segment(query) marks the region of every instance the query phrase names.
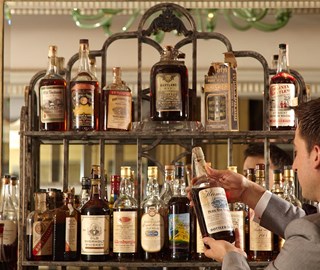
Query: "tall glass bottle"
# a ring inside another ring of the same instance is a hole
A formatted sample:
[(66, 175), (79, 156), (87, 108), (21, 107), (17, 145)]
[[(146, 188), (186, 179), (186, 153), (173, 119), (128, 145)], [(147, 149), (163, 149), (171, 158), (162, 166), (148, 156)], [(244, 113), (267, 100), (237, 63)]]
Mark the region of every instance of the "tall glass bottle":
[(201, 232), (203, 237), (210, 236), (217, 240), (222, 239), (233, 243), (235, 239), (233, 225), (226, 194), (224, 189), (208, 179), (205, 168), (206, 163), (204, 158), (204, 154), (201, 147), (194, 147), (192, 150), (192, 157), (196, 175), (198, 179), (192, 187), (191, 193), (197, 218), (199, 223)]
[(132, 184), (130, 179), (131, 173), (130, 167), (125, 166), (121, 168), (120, 195), (113, 205), (113, 259), (120, 261), (132, 261), (138, 258), (139, 253), (138, 250), (138, 205), (136, 200), (132, 196)]
[[(249, 250), (248, 259), (254, 261), (271, 261), (273, 258), (273, 233), (261, 226), (253, 220), (254, 216), (254, 212), (252, 211), (250, 212), (249, 231), (249, 237), (250, 235), (249, 244)], [(255, 171), (255, 179), (257, 183), (265, 188), (266, 187), (265, 178), (265, 164), (256, 164)]]
[(295, 179), (294, 172), (291, 166), (284, 166), (283, 179), (283, 198), (291, 203), (296, 206), (301, 208), (302, 206), (302, 204), (300, 200), (296, 197), (295, 192)]
[(149, 195), (141, 202), (141, 216), (140, 227), (141, 235), (142, 258), (143, 260), (154, 261), (158, 261), (162, 259), (164, 255), (165, 231), (165, 225), (167, 214), (164, 203), (159, 197), (158, 168), (155, 166), (148, 166), (148, 182), (147, 186)]
[(130, 130), (132, 125), (132, 94), (130, 89), (122, 79), (121, 76), (121, 67), (115, 67), (112, 69), (113, 75), (113, 79), (112, 83), (108, 85), (102, 90), (103, 110), (103, 130)]
[(57, 52), (57, 46), (50, 45), (48, 55), (48, 65), (46, 75), (40, 80), (39, 85), (39, 112), (40, 130), (53, 131), (63, 131), (67, 129), (67, 119), (66, 112), (67, 114), (66, 99), (66, 81), (58, 72), (56, 64)]
[(78, 71), (75, 77), (71, 79), (70, 83), (71, 95), (71, 129), (78, 131), (90, 131), (99, 129), (99, 83), (97, 79), (90, 69), (89, 52), (89, 43), (88, 39), (80, 39), (79, 54), (79, 66)]
[(295, 117), (293, 107), (298, 105), (298, 99), (296, 83), (296, 79), (290, 74), (288, 52), (288, 44), (279, 44), (279, 55), (276, 75), (273, 76), (270, 81), (270, 87), (269, 94), (270, 98), (269, 109), (269, 124), (271, 130), (287, 130), (294, 129), (296, 126)]
[(12, 200), (13, 203), (17, 213), (19, 212), (19, 199), (20, 195), (19, 194), (19, 181), (17, 177), (17, 176), (12, 175), (10, 179), (10, 192)]
[(110, 210), (108, 204), (101, 195), (100, 180), (99, 178), (91, 178), (91, 185), (90, 198), (81, 209), (81, 260), (86, 261), (104, 261), (108, 259), (110, 250), (109, 249), (110, 221)]
[[(40, 261), (45, 260), (52, 260), (52, 242), (53, 226), (52, 211), (49, 211), (47, 204), (47, 194), (46, 190), (42, 189), (34, 193), (35, 210), (30, 213), (27, 218), (26, 232), (27, 238), (27, 252), (26, 256), (28, 260)], [(41, 230), (38, 229), (41, 228)]]
[(175, 166), (173, 165), (165, 165), (165, 177), (163, 185), (161, 191), (160, 195), (161, 201), (162, 199), (167, 207), (168, 205), (168, 203), (171, 198), (173, 194), (173, 181), (175, 177)]
[(150, 119), (158, 121), (177, 121), (188, 120), (189, 116), (189, 101), (188, 78), (188, 71), (183, 61), (179, 61), (179, 59), (185, 56), (172, 46), (167, 46), (162, 50), (160, 61), (153, 66), (150, 73)]
[(173, 195), (168, 203), (168, 233), (169, 237), (168, 242), (168, 253), (169, 259), (174, 260), (189, 260), (191, 255), (191, 235), (192, 215), (189, 198), (187, 198), (185, 189), (186, 185), (185, 177), (184, 172), (184, 164), (179, 162), (180, 163), (175, 163), (175, 178), (173, 184)]
[(4, 188), (3, 199), (3, 205), (2, 212), (0, 215), (0, 222), (3, 226), (3, 240), (0, 246), (0, 251), (1, 255), (0, 260), (1, 267), (5, 269), (17, 269), (17, 257), (18, 249), (17, 251), (18, 241), (18, 216), (11, 197), (10, 190), (10, 178), (4, 177), (2, 180), (2, 184)]

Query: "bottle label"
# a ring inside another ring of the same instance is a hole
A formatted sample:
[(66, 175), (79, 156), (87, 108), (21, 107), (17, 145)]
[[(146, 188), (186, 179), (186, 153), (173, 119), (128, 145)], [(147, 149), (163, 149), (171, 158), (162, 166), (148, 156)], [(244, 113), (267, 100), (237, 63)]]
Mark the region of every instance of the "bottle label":
[(65, 111), (64, 96), (65, 89), (63, 86), (59, 85), (51, 85), (49, 86), (42, 86), (39, 91), (40, 95), (40, 120), (42, 123), (63, 122), (64, 120)]
[(109, 254), (109, 234), (110, 230), (109, 223), (110, 215), (81, 215), (81, 254), (86, 255), (102, 255)]
[(33, 244), (32, 252), (33, 256), (53, 255), (52, 254), (52, 241), (53, 227), (53, 223), (50, 221), (35, 221), (33, 225), (33, 241), (32, 246)]
[(297, 105), (295, 101), (295, 84), (271, 84), (270, 87), (270, 126), (282, 127), (286, 127), (290, 126), (291, 127), (295, 126), (295, 119), (294, 110), (290, 106)]
[(273, 249), (273, 236), (272, 232), (264, 228), (254, 221), (250, 219), (250, 228), (249, 232), (250, 238), (250, 250), (255, 251), (272, 251)]
[(143, 215), (141, 219), (141, 245), (143, 249), (144, 250), (148, 252), (159, 252), (162, 248), (164, 244), (164, 222), (163, 218), (157, 211), (156, 207), (149, 207), (148, 212), (148, 213), (143, 214)]
[(211, 234), (217, 233), (223, 231), (233, 231), (233, 225), (231, 216), (224, 188), (218, 187), (213, 187), (204, 189), (199, 192), (199, 198), (202, 208), (203, 215), (208, 233)]
[(94, 105), (95, 86), (88, 83), (77, 83), (71, 88), (72, 97), (71, 95), (72, 101), (72, 110), (73, 118), (72, 116), (73, 121), (72, 125), (74, 128), (85, 127), (94, 127), (94, 117), (95, 103)]
[(137, 211), (114, 211), (113, 214), (113, 251), (117, 253), (132, 253), (137, 252), (137, 236), (138, 232), (137, 223)]
[(189, 250), (190, 246), (190, 214), (188, 213), (184, 213), (180, 214), (169, 214), (168, 232), (169, 234), (169, 245), (170, 249), (175, 249), (178, 247), (180, 251), (182, 249)]
[(245, 247), (245, 212), (243, 211), (230, 211), (231, 216), (234, 228), (238, 228), (239, 232), (239, 235), (240, 247), (243, 251)]
[(65, 251), (68, 252), (72, 252), (77, 251), (77, 244), (78, 238), (77, 240), (78, 227), (78, 223), (75, 217), (67, 217), (66, 220), (66, 224), (65, 243)]
[(196, 252), (199, 253), (204, 253), (204, 249), (205, 249), (204, 243), (202, 239), (203, 239), (200, 228), (198, 220), (197, 219), (196, 226)]
[(156, 75), (156, 112), (175, 111), (182, 111), (182, 107), (181, 84), (181, 79), (179, 73), (160, 73)]
[(132, 97), (131, 92), (123, 91), (109, 90), (105, 90), (108, 91), (108, 97), (107, 128), (111, 128), (118, 129), (128, 130), (130, 127), (132, 116)]
[(2, 220), (1, 223), (4, 224), (3, 237), (3, 244), (6, 245), (11, 245), (16, 241), (18, 236), (17, 233), (17, 225), (14, 221), (10, 220)]

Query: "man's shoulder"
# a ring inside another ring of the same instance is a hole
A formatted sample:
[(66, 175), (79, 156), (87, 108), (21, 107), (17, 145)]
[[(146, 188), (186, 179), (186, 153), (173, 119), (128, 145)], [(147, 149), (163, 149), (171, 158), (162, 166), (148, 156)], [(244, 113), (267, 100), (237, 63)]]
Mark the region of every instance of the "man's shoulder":
[(293, 220), (288, 226), (285, 232), (286, 236), (286, 238), (290, 236), (299, 234), (300, 235), (304, 235), (304, 237), (314, 240), (319, 241), (320, 239), (320, 213), (309, 215), (304, 217)]

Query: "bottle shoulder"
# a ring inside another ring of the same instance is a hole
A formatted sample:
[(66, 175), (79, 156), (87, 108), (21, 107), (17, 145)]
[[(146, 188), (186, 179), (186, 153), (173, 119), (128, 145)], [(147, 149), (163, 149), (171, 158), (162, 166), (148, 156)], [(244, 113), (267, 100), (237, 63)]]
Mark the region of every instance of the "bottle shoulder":
[(114, 210), (117, 209), (136, 209), (138, 208), (138, 204), (136, 199), (132, 197), (125, 195), (118, 197), (116, 201), (115, 201), (113, 206)]

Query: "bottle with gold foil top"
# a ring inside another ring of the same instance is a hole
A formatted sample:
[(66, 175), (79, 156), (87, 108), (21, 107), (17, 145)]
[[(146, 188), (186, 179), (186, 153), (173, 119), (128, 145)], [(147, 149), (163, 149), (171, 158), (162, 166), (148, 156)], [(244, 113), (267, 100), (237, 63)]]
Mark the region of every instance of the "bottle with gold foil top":
[(188, 77), (188, 71), (183, 61), (178, 60), (184, 58), (184, 54), (180, 52), (172, 46), (167, 46), (162, 50), (160, 61), (152, 67), (150, 75), (150, 118), (155, 121), (181, 121), (189, 119), (189, 100)]
[(142, 255), (142, 260), (153, 261), (158, 261), (162, 259), (164, 255), (165, 233), (165, 223), (167, 218), (167, 214), (164, 202), (160, 199), (159, 195), (158, 172), (158, 168), (155, 166), (148, 166), (148, 173), (147, 194), (149, 194), (141, 203), (141, 219), (140, 223)]
[(100, 90), (99, 87), (99, 83), (97, 79), (90, 69), (89, 52), (89, 43), (88, 39), (80, 39), (79, 54), (79, 66), (78, 71), (75, 77), (71, 79), (70, 83), (71, 95), (71, 129), (77, 131), (91, 131), (99, 129), (99, 94)]
[(51, 131), (65, 131), (67, 128), (67, 119), (66, 94), (67, 96), (66, 87), (66, 81), (58, 72), (57, 65), (57, 46), (50, 45), (48, 55), (48, 65), (46, 75), (40, 80), (39, 85), (39, 114), (40, 130)]
[(121, 67), (114, 67), (112, 70), (113, 75), (113, 79), (112, 83), (108, 85), (102, 90), (103, 112), (103, 130), (130, 130), (132, 125), (132, 94), (130, 89), (122, 79), (121, 76)]
[(92, 174), (97, 177), (91, 179), (91, 185), (90, 198), (81, 209), (81, 260), (86, 261), (104, 261), (108, 259), (110, 250), (109, 247), (110, 225), (110, 210), (108, 204), (104, 199), (101, 194), (100, 178), (98, 178), (96, 174)]
[(288, 48), (288, 44), (279, 44), (279, 56), (277, 66), (277, 73), (271, 78), (270, 82), (269, 95), (270, 99), (269, 108), (269, 122), (270, 130), (286, 130), (295, 129), (296, 125), (295, 116), (293, 107), (298, 105), (298, 96), (297, 92), (296, 80), (290, 73), (289, 65)]
[(118, 261), (133, 261), (137, 259), (139, 255), (138, 244), (138, 204), (135, 198), (132, 197), (132, 193), (131, 172), (130, 167), (124, 165), (121, 169), (120, 195), (115, 202), (113, 206), (113, 258)]
[[(250, 211), (249, 232), (249, 250), (248, 259), (252, 261), (271, 261), (273, 258), (273, 233), (259, 225), (258, 223), (253, 220), (254, 216), (254, 211)], [(265, 188), (266, 187), (265, 178), (265, 164), (256, 164), (255, 171), (255, 177), (256, 183), (260, 185)]]

